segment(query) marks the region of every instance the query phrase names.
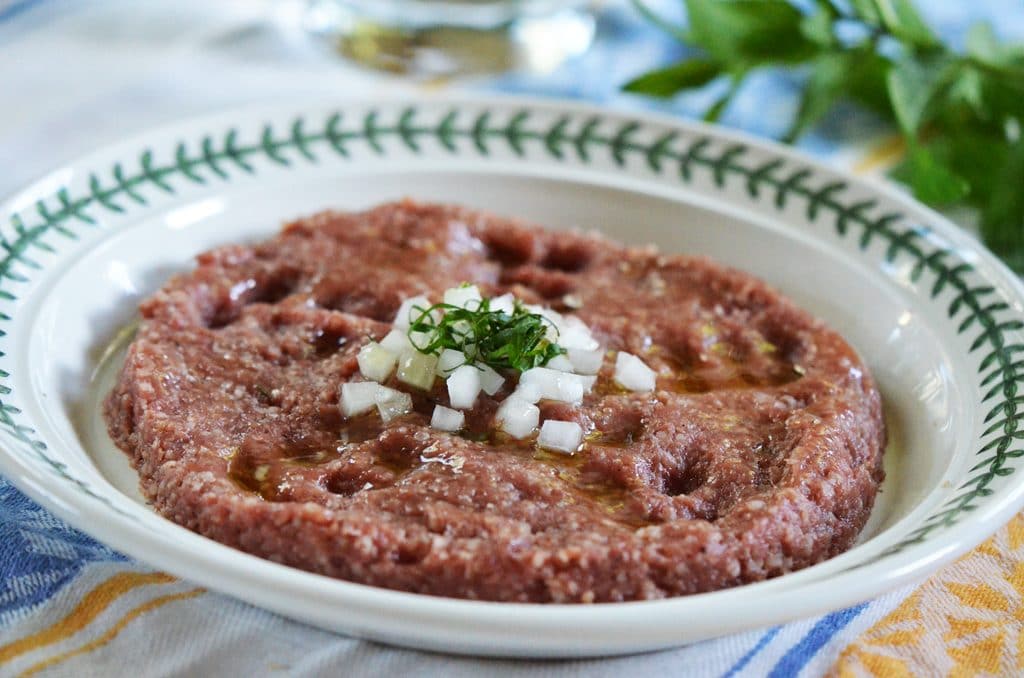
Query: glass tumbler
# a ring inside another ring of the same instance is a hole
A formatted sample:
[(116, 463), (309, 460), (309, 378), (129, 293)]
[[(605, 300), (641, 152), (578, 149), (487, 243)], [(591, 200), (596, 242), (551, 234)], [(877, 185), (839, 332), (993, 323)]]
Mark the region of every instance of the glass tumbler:
[(593, 40), (598, 0), (309, 0), (304, 20), (306, 29), (324, 38), (342, 55), (363, 65), (398, 73), (427, 77), (518, 70), (543, 73), (554, 69), (566, 59), (584, 52)]

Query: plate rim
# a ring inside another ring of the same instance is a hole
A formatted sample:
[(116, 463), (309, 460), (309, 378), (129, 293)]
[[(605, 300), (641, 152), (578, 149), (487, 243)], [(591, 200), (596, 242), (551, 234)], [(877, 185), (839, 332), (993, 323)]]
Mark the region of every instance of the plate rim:
[[(94, 160), (122, 148), (144, 148), (146, 140), (206, 125), (212, 126), (229, 118), (254, 119), (260, 115), (270, 118), (288, 113), (299, 115), (331, 108), (388, 107), (422, 103), (538, 109), (639, 121), (751, 147), (810, 169), (815, 174), (832, 175), (870, 194), (879, 194), (908, 214), (927, 221), (957, 252), (971, 252), (976, 266), (1006, 284), (1018, 301), (1024, 299), (1024, 284), (1004, 264), (950, 220), (915, 201), (891, 185), (872, 182), (780, 144), (739, 131), (660, 114), (600, 106), (573, 101), (529, 97), (458, 94), (441, 94), (428, 96), (394, 95), (355, 99), (313, 99), (284, 104), (253, 104), (186, 118), (137, 133), (65, 163), (0, 202), (0, 216), (8, 218), (13, 200), (35, 191), (54, 172), (73, 167), (90, 168)], [(630, 618), (624, 611), (637, 609), (637, 621), (653, 613), (652, 608), (675, 607), (713, 600), (724, 606), (758, 591), (759, 584), (665, 600), (579, 605), (496, 603), (443, 598), (388, 590), (324, 577), (288, 567), (235, 551), (234, 554), (256, 562), (240, 564), (265, 570), (272, 579), (295, 578), (313, 585), (330, 584), (358, 599), (363, 594), (384, 603), (424, 613), (427, 607), (451, 606), (451, 615), (517, 617), (503, 620), (520, 628), (525, 621), (536, 630), (540, 621), (548, 620), (557, 625), (584, 623), (579, 614), (594, 615), (593, 610), (615, 609)], [(932, 548), (926, 558), (920, 544), (892, 557), (856, 567), (862, 581), (838, 595), (828, 578), (799, 585), (801, 598), (814, 600), (811, 604), (785, 606), (794, 610), (784, 618), (802, 616), (859, 602), (928, 572), (978, 544), (1024, 505), (1024, 483), (1017, 483), (1013, 490), (984, 504), (972, 517), (949, 528), (940, 548)], [(5, 477), (40, 504), (89, 534), (104, 534), (98, 539), (149, 563), (152, 559), (136, 554), (136, 536), (120, 533), (128, 527), (105, 524), (106, 513), (98, 502), (86, 502), (86, 512), (54, 502), (44, 483), (49, 477), (45, 471), (7, 451), (8, 433), (3, 431), (0, 465)], [(174, 550), (160, 558), (160, 566), (195, 581), (194, 572), (173, 557)], [(225, 563), (213, 552), (204, 564), (208, 572), (221, 570), (219, 579), (238, 572), (232, 563)], [(778, 607), (778, 596), (794, 597), (794, 593), (779, 588), (768, 594), (766, 612)], [(875, 578), (876, 568), (884, 563), (890, 575)], [(239, 597), (252, 599), (242, 591), (237, 593), (228, 586), (217, 585)], [(172, 526), (203, 542), (209, 541), (176, 525)], [(981, 525), (985, 528), (969, 533), (968, 527)], [(773, 620), (782, 619), (776, 608)], [(429, 616), (436, 618), (438, 610), (434, 608)], [(373, 606), (373, 599), (361, 602)]]

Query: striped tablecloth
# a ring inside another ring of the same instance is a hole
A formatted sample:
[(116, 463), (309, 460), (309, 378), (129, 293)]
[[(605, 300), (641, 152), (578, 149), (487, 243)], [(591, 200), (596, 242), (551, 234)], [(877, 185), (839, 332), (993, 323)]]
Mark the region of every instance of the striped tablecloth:
[[(0, 676), (339, 675), (642, 675), (777, 676), (1024, 675), (1024, 519), (1018, 517), (974, 551), (925, 582), (831, 614), (658, 653), (623, 658), (562, 662), (493, 661), (408, 651), (333, 635), (287, 620), (156, 571), (119, 554), (55, 519), (0, 477)], [(295, 9), (295, 2), (174, 0), (69, 2), (65, 0), (0, 0), (0, 194), (7, 194), (65, 160), (127, 134), (189, 115), (257, 101), (354, 96), (415, 87), (341, 65), (280, 26)], [(678, 56), (682, 48), (636, 19), (627, 7), (613, 4), (601, 21), (597, 45), (590, 53), (546, 77), (510, 75), (461, 84), (476, 89), (578, 98), (620, 107), (657, 108), (690, 116), (706, 102), (699, 94), (660, 104), (618, 94), (616, 87), (630, 76)], [(885, 162), (892, 149), (871, 119), (846, 110), (803, 144), (805, 150), (832, 163), (870, 174)], [(794, 104), (790, 80), (764, 75), (739, 98), (723, 122), (762, 134), (778, 134)], [(1024, 36), (1024, 9), (1019, 0), (987, 0), (976, 4), (932, 2), (925, 8), (934, 24), (946, 34), (959, 35), (969, 17), (981, 14), (998, 17), (1001, 30)], [(665, 0), (669, 12), (682, 3)]]

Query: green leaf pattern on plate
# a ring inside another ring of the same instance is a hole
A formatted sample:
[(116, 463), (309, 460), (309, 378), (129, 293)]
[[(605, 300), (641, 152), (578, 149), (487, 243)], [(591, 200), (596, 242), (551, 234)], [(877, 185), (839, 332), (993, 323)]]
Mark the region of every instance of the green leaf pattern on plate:
[[(838, 237), (854, 236), (858, 248), (865, 251), (876, 239), (885, 242), (884, 258), (891, 263), (901, 258), (913, 262), (908, 277), (917, 284), (927, 271), (935, 277), (928, 294), (934, 301), (947, 289), (954, 295), (945, 312), (971, 340), (970, 351), (980, 354), (979, 376), (988, 409), (976, 463), (951, 499), (904, 539), (878, 556), (884, 557), (926, 540), (931, 533), (956, 523), (961, 514), (976, 509), (978, 500), (991, 495), (993, 481), (1016, 472), (1010, 462), (1023, 456), (1020, 408), (1024, 399), (1017, 386), (1024, 377), (1024, 344), (1011, 342), (1008, 334), (1024, 328), (995, 287), (972, 282), (973, 267), (952, 250), (931, 243), (926, 225), (908, 225), (900, 213), (878, 213), (874, 200), (849, 200), (847, 183), (832, 180), (816, 182), (813, 170), (780, 157), (749, 163), (750, 151), (744, 144), (718, 144), (710, 137), (673, 131), (647, 135), (646, 124), (632, 119), (617, 123), (599, 116), (577, 118), (564, 115), (551, 122), (540, 122), (534, 111), (523, 107), (506, 120), (492, 111), (449, 110), (435, 122), (425, 123), (417, 106), (407, 106), (389, 122), (386, 110), (370, 110), (354, 121), (337, 111), (314, 125), (302, 117), (295, 118), (283, 133), (266, 123), (255, 139), (244, 140), (236, 127), (177, 144), (169, 162), (158, 163), (153, 149), (142, 150), (134, 168), (115, 163), (108, 171), (89, 174), (86, 191), (75, 196), (64, 189), (34, 203), (32, 224), (24, 213), (10, 215), (10, 232), (0, 235), (0, 299), (16, 299), (11, 283), (24, 283), (42, 265), (29, 255), (32, 250), (52, 252), (54, 247), (42, 238), (51, 233), (75, 240), (79, 229), (102, 227), (95, 215), (102, 210), (118, 214), (149, 204), (148, 192), (175, 194), (181, 182), (201, 185), (259, 172), (259, 159), (282, 169), (319, 161), (318, 154), (331, 153), (344, 160), (352, 157), (354, 144), (362, 143), (376, 155), (386, 155), (392, 142), (418, 154), (429, 140), (449, 155), (472, 153), (487, 159), (500, 143), (516, 157), (539, 152), (558, 162), (590, 163), (602, 151), (617, 167), (625, 167), (635, 156), (650, 172), (690, 183), (702, 171), (718, 189), (739, 180), (752, 200), (766, 200), (780, 211), (793, 201), (803, 201), (809, 220), (829, 219)], [(3, 400), (11, 394), (10, 375), (0, 370), (0, 426), (30, 449), (58, 476), (91, 497), (118, 509), (51, 455), (17, 408)], [(12, 317), (0, 313), (0, 337)]]

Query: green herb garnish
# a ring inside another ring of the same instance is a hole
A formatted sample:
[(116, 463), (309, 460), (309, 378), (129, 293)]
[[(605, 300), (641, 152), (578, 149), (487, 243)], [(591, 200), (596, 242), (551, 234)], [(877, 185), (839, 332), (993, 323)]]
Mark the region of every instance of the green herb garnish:
[[(427, 308), (416, 306), (412, 309), (419, 315), (411, 320), (408, 335), (413, 345), (420, 353), (438, 355), (446, 348), (461, 351), (466, 357), (467, 364), (482, 363), (496, 369), (511, 369), (522, 371), (547, 364), (552, 359), (567, 351), (546, 337), (553, 324), (542, 315), (531, 312), (516, 300), (512, 314), (499, 310), (490, 310), (490, 299), (482, 299), (473, 310), (439, 302)], [(442, 314), (439, 320), (434, 316)]]
[(891, 172), (894, 178), (910, 186), (918, 199), (936, 206), (968, 205), (977, 209), (981, 233), (986, 244), (1018, 272), (1024, 272), (1024, 88), (1024, 44), (1002, 43), (989, 23), (978, 23), (967, 33), (964, 50), (953, 49), (931, 30), (910, 0), (683, 0), (688, 16), (687, 28), (671, 25), (638, 0), (632, 0), (645, 17), (701, 52), (677, 64), (642, 75), (623, 86), (628, 91), (662, 98), (722, 80), (729, 84), (723, 95), (706, 110), (706, 119), (718, 119), (749, 75), (759, 69), (788, 69), (803, 77), (799, 104), (783, 140), (793, 142), (842, 101), (851, 101), (877, 113), (899, 129), (906, 151), (904, 160)]

